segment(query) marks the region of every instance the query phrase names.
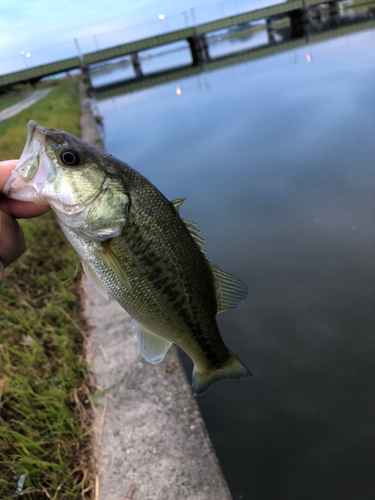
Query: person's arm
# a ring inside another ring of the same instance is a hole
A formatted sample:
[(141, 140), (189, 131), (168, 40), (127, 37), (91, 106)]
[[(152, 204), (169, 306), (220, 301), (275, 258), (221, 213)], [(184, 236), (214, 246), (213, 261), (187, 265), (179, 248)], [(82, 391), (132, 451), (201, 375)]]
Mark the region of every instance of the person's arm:
[(14, 218), (30, 218), (40, 216), (48, 211), (50, 207), (42, 206), (38, 206), (31, 203), (14, 200), (9, 199), (2, 195), (1, 192), (11, 173), (17, 164), (17, 160), (0, 161), (0, 286), (4, 278), (4, 269), (18, 258), (25, 251), (25, 244), (23, 232)]

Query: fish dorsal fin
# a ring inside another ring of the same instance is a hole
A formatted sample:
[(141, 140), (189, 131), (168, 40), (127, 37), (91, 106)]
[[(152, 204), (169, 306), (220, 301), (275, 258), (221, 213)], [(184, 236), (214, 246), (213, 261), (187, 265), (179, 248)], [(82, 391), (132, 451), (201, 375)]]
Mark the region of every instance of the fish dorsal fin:
[(99, 245), (97, 250), (103, 259), (114, 272), (127, 289), (131, 290), (130, 282), (122, 266), (117, 257), (113, 252), (107, 242), (101, 242)]
[(215, 265), (209, 262), (210, 267), (214, 277), (217, 305), (217, 314), (230, 309), (236, 308), (242, 305), (246, 298), (248, 293), (248, 286), (238, 278), (221, 270)]
[(200, 230), (199, 232), (198, 225), (194, 222), (193, 222), (183, 219), (181, 219), (184, 223), (190, 234), (200, 249), (205, 253), (205, 252), (201, 247), (205, 244), (205, 240), (200, 236), (199, 237)]
[(171, 343), (158, 335), (152, 332), (138, 322), (134, 321), (134, 325), (136, 328), (136, 334), (138, 342), (139, 347), (142, 355), (145, 360), (152, 364), (156, 364), (161, 362), (164, 358), (167, 352), (171, 345)]
[(179, 213), (180, 208), (182, 204), (186, 199), (187, 198), (183, 198), (181, 199), (176, 199), (171, 201), (170, 203), (174, 206), (175, 210)]
[[(199, 235), (200, 232), (196, 223), (181, 218), (181, 219), (184, 223), (190, 234), (196, 243), (203, 253), (207, 253), (201, 247), (205, 244), (205, 240), (200, 236)], [(187, 199), (185, 198), (181, 199), (177, 199), (173, 200), (170, 202), (174, 207), (178, 214), (182, 203)]]
[(109, 298), (107, 290), (106, 290), (101, 282), (92, 269), (83, 261), (81, 261), (84, 272), (87, 278), (95, 290), (99, 293), (107, 300), (109, 300)]

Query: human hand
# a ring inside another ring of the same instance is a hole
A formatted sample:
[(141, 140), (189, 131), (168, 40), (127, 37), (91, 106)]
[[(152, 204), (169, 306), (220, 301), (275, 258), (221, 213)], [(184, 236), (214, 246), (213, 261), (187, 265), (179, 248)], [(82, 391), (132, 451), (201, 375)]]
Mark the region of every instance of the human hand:
[(4, 278), (4, 269), (18, 258), (25, 251), (25, 242), (23, 233), (15, 218), (31, 218), (39, 216), (45, 213), (49, 210), (50, 206), (40, 206), (32, 203), (9, 199), (2, 195), (1, 192), (11, 173), (16, 166), (18, 160), (0, 161), (0, 286)]

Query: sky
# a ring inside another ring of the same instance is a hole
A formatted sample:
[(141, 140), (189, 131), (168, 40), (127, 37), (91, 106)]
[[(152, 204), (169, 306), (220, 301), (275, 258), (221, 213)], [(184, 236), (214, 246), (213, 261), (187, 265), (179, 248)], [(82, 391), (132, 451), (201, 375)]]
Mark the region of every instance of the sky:
[[(180, 1), (172, 0), (60, 0), (56, 2), (49, 0), (26, 0), (18, 1), (0, 0), (0, 74), (6, 73), (49, 62), (77, 55), (77, 48), (74, 39), (78, 40), (79, 48), (83, 53), (134, 40), (212, 20), (278, 3), (280, 0), (184, 0)], [(159, 14), (166, 16), (163, 20), (158, 19)]]

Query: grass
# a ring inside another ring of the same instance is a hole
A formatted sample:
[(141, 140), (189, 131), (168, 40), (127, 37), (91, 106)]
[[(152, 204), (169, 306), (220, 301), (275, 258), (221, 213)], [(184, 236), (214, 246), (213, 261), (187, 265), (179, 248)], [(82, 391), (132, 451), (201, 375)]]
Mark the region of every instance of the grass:
[[(6, 279), (0, 290), (0, 494), (2, 500), (13, 498), (32, 500), (92, 498), (93, 473), (95, 469), (92, 456), (91, 425), (93, 410), (91, 399), (92, 386), (85, 358), (85, 334), (88, 328), (82, 316), (79, 277), (77, 273), (78, 257), (65, 239), (52, 214), (48, 214), (37, 219), (19, 221), (26, 237), (27, 249), (21, 258), (6, 270)], [(34, 119), (44, 126), (64, 129), (79, 136), (79, 109), (78, 82), (74, 80), (60, 81), (46, 97), (17, 116), (0, 125), (0, 145), (1, 159), (18, 157), (23, 148), (26, 134), (26, 124), (29, 119)], [(23, 475), (25, 479), (22, 491), (17, 493), (17, 483)]]
[(6, 97), (0, 98), (0, 111), (13, 105), (27, 97), (29, 93), (30, 92), (24, 91), (8, 97)]
[(72, 78), (72, 80), (60, 81), (56, 80), (48, 84), (55, 88), (41, 100), (14, 117), (1, 123), (0, 126), (0, 152), (2, 159), (9, 159), (14, 157), (18, 157), (21, 153), (26, 139), (26, 124), (31, 119), (35, 120), (41, 125), (47, 128), (58, 128), (79, 136), (80, 131), (79, 126), (79, 117), (80, 111), (78, 82)]
[[(18, 85), (11, 89), (0, 89), (0, 111), (15, 104), (20, 101), (24, 99), (37, 89), (29, 84), (26, 85)], [(45, 80), (38, 84), (38, 89), (40, 89), (52, 86), (51, 81), (49, 80)]]

